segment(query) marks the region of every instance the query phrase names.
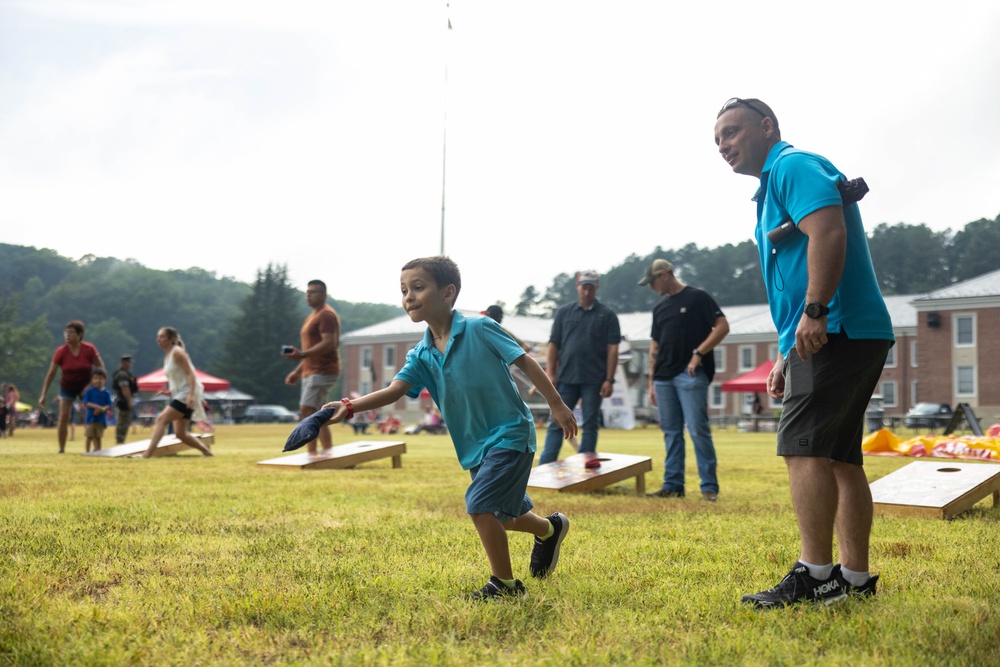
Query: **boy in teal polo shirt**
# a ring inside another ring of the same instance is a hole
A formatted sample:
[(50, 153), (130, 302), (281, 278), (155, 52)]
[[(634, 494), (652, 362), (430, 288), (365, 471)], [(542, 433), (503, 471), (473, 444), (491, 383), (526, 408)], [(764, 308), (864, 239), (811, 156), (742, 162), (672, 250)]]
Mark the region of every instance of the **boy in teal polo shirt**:
[(490, 563), (491, 576), (487, 584), (469, 596), (477, 600), (526, 596), (525, 586), (513, 574), (506, 531), (527, 532), (536, 535), (529, 568), (533, 577), (544, 577), (556, 568), (561, 543), (569, 530), (569, 519), (558, 512), (543, 518), (531, 512), (533, 505), (525, 491), (536, 449), (536, 435), (530, 411), (521, 398), (508, 368), (512, 363), (526, 374), (549, 404), (553, 419), (569, 439), (577, 434), (576, 420), (540, 366), (492, 319), (485, 317), (466, 318), (453, 308), (462, 284), (459, 269), (451, 259), (441, 256), (411, 260), (401, 269), (402, 304), (412, 321), (428, 323), (423, 341), (408, 353), (406, 362), (389, 386), (352, 401), (346, 398), (323, 407), (338, 407), (331, 420), (334, 424), (361, 412), (391, 405), (406, 395), (415, 399), (425, 386), (441, 412), (463, 469), (469, 470), (472, 481), (466, 492), (466, 508), (480, 537)]

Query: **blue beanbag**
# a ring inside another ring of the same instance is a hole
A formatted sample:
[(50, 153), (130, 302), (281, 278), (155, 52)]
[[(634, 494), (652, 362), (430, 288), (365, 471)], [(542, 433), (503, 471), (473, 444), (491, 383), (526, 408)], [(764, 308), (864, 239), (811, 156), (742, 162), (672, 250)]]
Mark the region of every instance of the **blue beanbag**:
[(301, 421), (290, 434), (282, 451), (286, 452), (293, 451), (316, 439), (320, 429), (324, 424), (332, 418), (338, 407), (329, 407), (320, 410)]

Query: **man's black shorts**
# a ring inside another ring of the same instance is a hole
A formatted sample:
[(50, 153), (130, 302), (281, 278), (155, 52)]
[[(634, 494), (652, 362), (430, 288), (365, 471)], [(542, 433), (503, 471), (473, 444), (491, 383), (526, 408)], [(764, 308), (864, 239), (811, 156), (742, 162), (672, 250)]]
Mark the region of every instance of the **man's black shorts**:
[(842, 334), (828, 334), (828, 343), (816, 354), (803, 362), (793, 348), (784, 360), (784, 395), (777, 437), (777, 455), (782, 456), (816, 456), (857, 465), (863, 462), (861, 447), (866, 409), (880, 377), (892, 341), (873, 339), (853, 340)]

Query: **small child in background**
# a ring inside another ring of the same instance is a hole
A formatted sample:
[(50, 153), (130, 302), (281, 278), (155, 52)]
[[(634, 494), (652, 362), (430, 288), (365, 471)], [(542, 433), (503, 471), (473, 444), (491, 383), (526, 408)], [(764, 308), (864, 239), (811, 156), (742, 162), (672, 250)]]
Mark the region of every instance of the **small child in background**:
[(478, 532), (492, 571), (488, 583), (468, 596), (474, 600), (486, 601), (501, 598), (523, 599), (527, 594), (523, 583), (514, 577), (506, 530), (529, 533), (535, 537), (528, 570), (535, 577), (545, 577), (556, 568), (561, 544), (569, 530), (569, 519), (558, 511), (544, 518), (531, 512), (533, 504), (525, 491), (536, 451), (536, 433), (529, 408), (522, 400), (509, 370), (511, 363), (524, 372), (547, 401), (554, 421), (569, 439), (578, 432), (574, 416), (539, 365), (493, 320), (486, 317), (466, 318), (453, 308), (462, 284), (458, 266), (446, 256), (414, 259), (403, 267), (401, 277), (402, 305), (412, 321), (428, 324), (423, 340), (407, 354), (406, 363), (388, 387), (353, 400), (346, 398), (323, 407), (336, 410), (331, 421), (335, 423), (352, 417), (354, 413), (393, 404), (405, 395), (416, 399), (425, 386), (443, 416), (462, 467), (470, 472), (471, 482), (465, 494), (466, 510)]
[(94, 368), (92, 378), (92, 384), (85, 392), (83, 396), (83, 402), (86, 409), (85, 429), (86, 443), (86, 451), (90, 453), (92, 445), (95, 452), (101, 450), (103, 433), (107, 426), (107, 412), (113, 404), (113, 399), (110, 392), (105, 388), (106, 374), (102, 368)]

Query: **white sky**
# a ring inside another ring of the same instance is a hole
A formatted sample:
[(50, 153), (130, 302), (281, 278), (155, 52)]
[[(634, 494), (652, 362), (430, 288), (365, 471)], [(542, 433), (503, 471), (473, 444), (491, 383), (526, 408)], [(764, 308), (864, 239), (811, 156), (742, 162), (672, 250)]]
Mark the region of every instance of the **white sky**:
[(440, 246), (443, 134), (447, 109), (446, 252), (461, 265), (464, 284), (458, 306), (479, 310), (500, 299), (512, 306), (529, 283), (544, 291), (556, 274), (591, 267), (604, 272), (629, 256), (692, 243), (710, 248), (751, 238), (755, 181), (732, 173), (715, 150), (712, 133), (717, 110), (729, 96), (760, 97), (775, 109), (786, 141), (827, 156), (849, 176), (864, 176), (872, 189), (861, 206), (869, 230), (881, 222), (925, 223), (940, 231), (1000, 212), (1000, 2), (975, 0), (944, 5), (915, 2), (732, 2), (451, 0), (351, 0), (0, 0), (0, 241), (53, 249), (74, 259), (87, 254), (133, 259), (158, 269), (199, 267), (249, 282), (268, 262), (286, 263), (296, 287), (317, 276), (327, 282), (335, 299), (396, 303), (399, 266), (414, 257), (438, 253)]

